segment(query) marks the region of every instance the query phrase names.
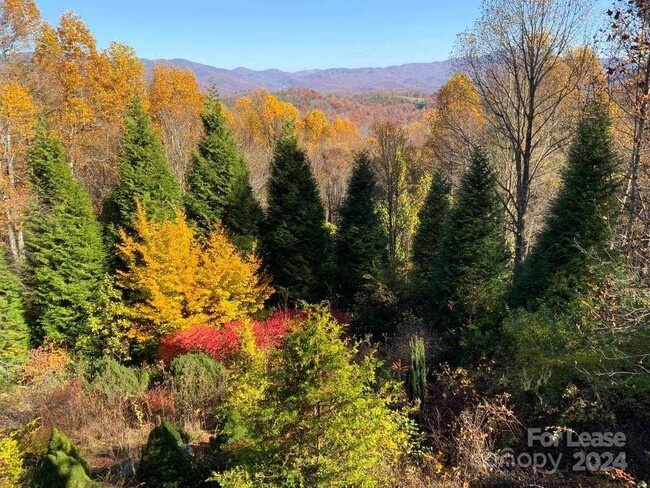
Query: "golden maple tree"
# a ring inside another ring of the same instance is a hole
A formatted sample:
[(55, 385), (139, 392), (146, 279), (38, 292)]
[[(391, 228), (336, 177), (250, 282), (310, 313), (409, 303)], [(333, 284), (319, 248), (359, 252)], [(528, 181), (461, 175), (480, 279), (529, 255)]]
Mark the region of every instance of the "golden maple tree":
[(264, 199), (266, 183), (270, 174), (270, 162), (275, 141), (280, 134), (283, 125), (288, 121), (296, 121), (299, 117), (299, 112), (292, 104), (280, 100), (274, 95), (263, 89), (259, 89), (247, 96), (240, 97), (235, 100), (231, 110), (225, 114), (226, 120), (230, 123), (243, 155), (249, 164), (251, 185), (255, 193)]
[(139, 318), (137, 340), (143, 341), (198, 324), (220, 325), (244, 317), (261, 310), (272, 289), (260, 274), (260, 262), (254, 257), (242, 257), (221, 228), (217, 227), (207, 239), (200, 239), (190, 227), (182, 213), (178, 213), (175, 220), (157, 223), (148, 219), (144, 211), (140, 207), (137, 212), (135, 225), (136, 235), (132, 237), (122, 231), (118, 253), (125, 265), (125, 269), (118, 271), (117, 284), (130, 292), (135, 297), (134, 310)]
[(428, 144), (438, 164), (455, 189), (458, 185), (466, 165), (470, 158), (473, 148), (480, 144), (481, 135), (486, 122), (482, 110), (479, 94), (468, 77), (463, 74), (455, 74), (440, 88), (435, 97), (435, 108), (426, 114), (429, 130)]

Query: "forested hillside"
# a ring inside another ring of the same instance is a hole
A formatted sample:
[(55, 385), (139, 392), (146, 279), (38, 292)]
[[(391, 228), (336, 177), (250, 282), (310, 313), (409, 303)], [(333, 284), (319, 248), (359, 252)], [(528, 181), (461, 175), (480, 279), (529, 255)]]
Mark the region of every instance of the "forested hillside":
[(453, 69), (451, 60), (426, 63), (414, 63), (382, 68), (338, 68), (305, 70), (296, 72), (287, 72), (276, 69), (254, 70), (240, 67), (232, 70), (219, 68), (182, 59), (147, 60), (143, 59), (146, 71), (150, 72), (154, 64), (165, 64), (192, 71), (202, 86), (216, 85), (224, 96), (231, 96), (262, 88), (266, 88), (273, 92), (278, 91), (302, 88), (328, 93), (363, 93), (388, 90), (397, 91), (436, 91), (449, 77)]
[(179, 487), (645, 487), (650, 475), (650, 5), (643, 0), (618, 0), (598, 17), (604, 27), (595, 29), (588, 0), (485, 0), (472, 28), (459, 34), (454, 52), (455, 73), (437, 90), (322, 93), (302, 88), (275, 92), (259, 87), (238, 95), (202, 83), (190, 69), (159, 63), (146, 68), (133, 48), (114, 42), (102, 50), (80, 16), (65, 12), (56, 26), (44, 21), (34, 0), (0, 0), (0, 488)]

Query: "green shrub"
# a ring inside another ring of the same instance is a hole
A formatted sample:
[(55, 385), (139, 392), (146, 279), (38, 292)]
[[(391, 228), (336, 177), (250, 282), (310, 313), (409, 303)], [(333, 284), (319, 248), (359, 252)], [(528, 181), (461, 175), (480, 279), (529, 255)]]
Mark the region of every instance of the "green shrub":
[(48, 446), (48, 450), (38, 467), (32, 482), (32, 488), (89, 488), (99, 486), (90, 479), (90, 470), (77, 449), (66, 436), (58, 429), (54, 427)]
[(245, 371), (228, 384), (232, 386), (227, 404), (231, 409), (224, 425), (231, 437), (219, 446), (226, 456), (234, 455), (234, 463), (214, 477), (224, 486), (256, 486), (389, 486), (388, 474), (408, 448), (408, 435), (402, 427), (405, 419), (404, 412), (390, 408), (400, 401), (401, 386), (391, 381), (379, 382), (376, 372), (382, 365), (371, 348), (360, 358), (360, 344), (343, 339), (344, 327), (333, 319), (324, 308), (308, 309), (304, 322), (287, 336), (283, 347), (272, 352), (262, 366), (251, 357), (251, 373)]
[(106, 358), (99, 361), (96, 365), (96, 370), (91, 381), (92, 387), (101, 393), (110, 404), (124, 397), (140, 394), (147, 390), (149, 382), (149, 374), (145, 371), (140, 371), (123, 365), (114, 359), (110, 358)]
[(177, 404), (184, 412), (193, 412), (197, 410), (209, 410), (221, 393), (224, 375), (224, 369), (222, 365), (210, 356), (202, 353), (191, 353), (180, 356), (173, 360), (170, 366), (172, 389)]
[(142, 457), (138, 469), (139, 480), (147, 486), (158, 488), (188, 488), (205, 486), (203, 481), (207, 478), (208, 474), (191, 454), (183, 448), (181, 434), (178, 429), (168, 422), (164, 422), (152, 430), (142, 451)]

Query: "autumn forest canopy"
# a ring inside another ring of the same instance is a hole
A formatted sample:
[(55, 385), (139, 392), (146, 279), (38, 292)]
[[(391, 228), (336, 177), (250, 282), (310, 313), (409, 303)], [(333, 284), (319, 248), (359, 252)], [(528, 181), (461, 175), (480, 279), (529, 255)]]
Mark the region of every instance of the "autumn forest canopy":
[[(69, 11), (53, 26), (43, 20), (35, 0), (0, 0), (0, 488), (181, 487), (512, 487), (647, 486), (650, 475), (650, 5), (643, 0), (616, 0), (601, 13), (587, 0), (484, 0), (473, 26), (458, 35), (452, 56), (454, 72), (439, 90), (429, 93), (322, 94), (303, 89), (274, 93), (262, 88), (240, 96), (220, 97), (218, 84), (201, 85), (192, 71), (160, 62), (148, 71), (134, 49), (115, 41), (102, 50), (81, 17)], [(617, 445), (570, 445), (571, 435), (606, 433), (619, 436)], [(534, 430), (555, 441), (551, 448), (530, 437)]]

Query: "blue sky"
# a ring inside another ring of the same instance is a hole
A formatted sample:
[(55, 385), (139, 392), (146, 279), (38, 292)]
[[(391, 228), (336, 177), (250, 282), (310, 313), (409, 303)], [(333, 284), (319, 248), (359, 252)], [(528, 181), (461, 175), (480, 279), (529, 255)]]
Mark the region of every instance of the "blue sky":
[(174, 0), (40, 0), (38, 3), (45, 18), (54, 25), (62, 12), (72, 10), (78, 13), (89, 26), (102, 47), (115, 40), (131, 45), (142, 58), (181, 58), (225, 68), (245, 67), (253, 69), (276, 68), (291, 71), (314, 68), (384, 66), (416, 62), (428, 62), (446, 59), (452, 47), (456, 34), (471, 25), (480, 12), (480, 0)]

